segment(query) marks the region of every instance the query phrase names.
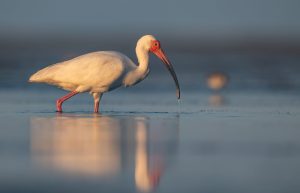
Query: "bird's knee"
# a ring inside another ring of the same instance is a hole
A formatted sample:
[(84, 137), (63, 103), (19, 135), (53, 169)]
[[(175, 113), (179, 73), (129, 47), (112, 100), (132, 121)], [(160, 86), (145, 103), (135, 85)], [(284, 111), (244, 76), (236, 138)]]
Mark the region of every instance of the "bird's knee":
[(61, 105), (63, 101), (61, 99), (57, 99), (56, 102), (57, 105)]
[(102, 95), (101, 93), (93, 93), (92, 96), (93, 94), (94, 101), (95, 103), (99, 103)]

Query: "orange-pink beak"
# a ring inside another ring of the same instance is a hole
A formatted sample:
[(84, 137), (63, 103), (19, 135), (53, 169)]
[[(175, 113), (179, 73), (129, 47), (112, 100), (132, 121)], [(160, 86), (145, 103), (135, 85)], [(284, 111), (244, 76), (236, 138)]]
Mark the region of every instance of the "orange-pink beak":
[(159, 58), (160, 58), (167, 68), (171, 74), (173, 78), (176, 85), (176, 94), (178, 99), (180, 99), (180, 89), (177, 77), (172, 65), (168, 58), (166, 56), (164, 52), (161, 48), (158, 49), (152, 52)]

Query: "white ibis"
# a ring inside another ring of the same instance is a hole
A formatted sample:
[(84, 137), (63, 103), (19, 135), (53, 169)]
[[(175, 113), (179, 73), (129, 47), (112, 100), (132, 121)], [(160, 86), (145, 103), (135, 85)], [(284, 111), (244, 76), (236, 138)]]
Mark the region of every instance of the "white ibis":
[(57, 100), (56, 103), (57, 112), (62, 112), (62, 105), (64, 101), (79, 93), (85, 92), (89, 92), (93, 95), (94, 101), (94, 112), (98, 114), (99, 108), (99, 103), (103, 94), (104, 93), (122, 86), (126, 87), (134, 85), (144, 79), (149, 74), (149, 52), (154, 53), (157, 57), (161, 59), (171, 74), (175, 82), (177, 98), (180, 99), (180, 90), (178, 80), (171, 64), (161, 47), (160, 42), (151, 35), (145, 35), (138, 40), (136, 47), (136, 53), (138, 61), (138, 66), (129, 58), (121, 53), (113, 51), (101, 51), (85, 54), (67, 61), (54, 64), (40, 70), (34, 74), (29, 78), (29, 82), (45, 83), (58, 86), (63, 89), (71, 92)]

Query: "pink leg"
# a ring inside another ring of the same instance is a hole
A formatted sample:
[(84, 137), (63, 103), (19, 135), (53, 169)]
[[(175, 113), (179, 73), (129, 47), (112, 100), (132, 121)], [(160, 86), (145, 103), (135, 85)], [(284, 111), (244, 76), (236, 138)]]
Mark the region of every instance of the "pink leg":
[(94, 113), (98, 113), (99, 111), (99, 102), (95, 102), (94, 105)]
[(99, 111), (99, 105), (102, 95), (102, 93), (93, 93), (94, 101), (94, 113), (98, 113)]
[(79, 93), (77, 91), (73, 91), (68, 94), (60, 98), (56, 101), (56, 104), (57, 112), (62, 112), (62, 103), (70, 98), (75, 95)]

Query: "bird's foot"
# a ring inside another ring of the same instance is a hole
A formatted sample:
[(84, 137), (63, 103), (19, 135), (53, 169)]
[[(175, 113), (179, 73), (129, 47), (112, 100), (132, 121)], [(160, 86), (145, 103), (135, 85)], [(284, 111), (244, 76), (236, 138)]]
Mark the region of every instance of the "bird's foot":
[(98, 108), (94, 108), (94, 113), (98, 114), (99, 113), (99, 109)]
[(61, 113), (62, 111), (62, 101), (58, 99), (56, 102), (56, 108), (57, 110), (55, 111)]
[(99, 101), (98, 101), (94, 103), (94, 113), (98, 113), (99, 111)]

